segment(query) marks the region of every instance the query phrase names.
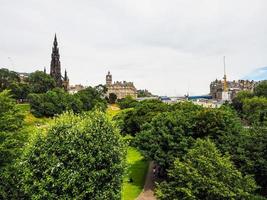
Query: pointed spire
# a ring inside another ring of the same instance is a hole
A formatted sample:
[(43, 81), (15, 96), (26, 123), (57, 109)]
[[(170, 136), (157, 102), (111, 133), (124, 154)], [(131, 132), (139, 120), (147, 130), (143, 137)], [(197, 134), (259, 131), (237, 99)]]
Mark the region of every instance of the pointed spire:
[(67, 72), (65, 68), (64, 81), (67, 81), (68, 79)]
[(46, 67), (44, 67), (44, 72), (46, 75)]
[(54, 46), (57, 46), (58, 45), (57, 40), (56, 34), (55, 32), (54, 42)]

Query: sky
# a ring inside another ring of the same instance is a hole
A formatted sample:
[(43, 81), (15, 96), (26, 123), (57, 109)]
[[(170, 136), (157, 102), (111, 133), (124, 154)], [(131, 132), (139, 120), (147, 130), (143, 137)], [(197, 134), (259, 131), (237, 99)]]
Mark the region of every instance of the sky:
[(110, 69), (114, 81), (132, 81), (138, 89), (147, 89), (154, 94), (174, 96), (187, 94), (196, 95), (209, 93), (209, 85), (212, 80), (223, 78), (223, 56), (226, 56), (226, 68), (228, 80), (239, 79), (246, 76), (257, 69), (267, 66), (267, 0), (261, 0), (74, 0), (0, 0), (0, 66), (19, 72), (31, 72), (50, 68), (51, 52), (54, 35), (56, 33), (58, 39), (62, 72), (66, 68), (68, 72), (71, 84), (96, 85), (105, 83), (105, 76)]

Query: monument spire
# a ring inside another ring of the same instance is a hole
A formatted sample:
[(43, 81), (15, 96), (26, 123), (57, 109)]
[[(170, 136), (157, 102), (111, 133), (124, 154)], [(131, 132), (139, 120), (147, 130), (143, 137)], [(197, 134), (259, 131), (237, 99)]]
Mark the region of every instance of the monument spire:
[(55, 79), (56, 85), (58, 87), (62, 87), (62, 81), (61, 70), (60, 57), (59, 52), (57, 38), (55, 33), (55, 35), (53, 45), (51, 57), (50, 71), (50, 75)]

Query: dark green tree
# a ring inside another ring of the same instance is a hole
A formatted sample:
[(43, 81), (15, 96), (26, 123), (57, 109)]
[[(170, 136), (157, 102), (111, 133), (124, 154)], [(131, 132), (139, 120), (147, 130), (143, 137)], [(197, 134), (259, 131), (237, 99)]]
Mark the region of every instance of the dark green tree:
[(182, 111), (176, 111), (172, 112), (168, 112), (162, 113), (156, 116), (152, 119), (151, 123), (144, 125), (143, 130), (135, 136), (135, 141), (136, 145), (146, 158), (150, 160), (154, 160), (164, 171), (170, 167), (174, 161), (177, 156), (183, 156), (192, 145), (195, 141), (193, 137), (192, 128), (192, 118), (187, 117)]
[(48, 131), (47, 136), (38, 140), (28, 151), (23, 160), (18, 163), (18, 167), (22, 172), (20, 180), (23, 191), (29, 195), (30, 199), (93, 199), (98, 200), (121, 199), (121, 192), (122, 178), (124, 170), (125, 150), (123, 141), (118, 131), (109, 120), (105, 114), (97, 111), (91, 113), (87, 113), (79, 116), (67, 113), (58, 118)]
[(54, 89), (49, 91), (43, 94), (30, 94), (28, 97), (30, 103), (31, 109), (31, 111), (35, 116), (40, 117), (51, 117), (55, 115), (61, 114), (65, 111), (69, 110), (73, 110), (76, 114), (82, 111), (82, 107), (83, 105), (79, 98), (66, 92), (63, 89), (57, 88)]
[(243, 106), (244, 100), (248, 98), (252, 98), (254, 94), (250, 91), (240, 91), (237, 95), (232, 101), (232, 105), (235, 110), (242, 116), (243, 112)]
[(134, 98), (130, 96), (126, 96), (125, 98), (118, 100), (118, 104), (121, 109), (131, 108), (135, 107), (138, 103), (138, 101), (134, 99), (132, 99)]
[(11, 90), (12, 97), (20, 101), (22, 101), (26, 99), (27, 99), (28, 94), (31, 92), (31, 87), (28, 85), (30, 84), (18, 82), (14, 82), (9, 86), (10, 92)]
[(159, 185), (156, 193), (159, 199), (173, 200), (184, 199), (190, 200), (201, 199), (211, 200), (218, 199), (252, 199), (253, 193), (257, 187), (254, 180), (251, 176), (243, 176), (235, 167), (231, 161), (229, 156), (223, 156), (216, 147), (210, 140), (202, 140), (198, 139), (195, 144), (182, 159), (178, 158), (175, 161), (173, 166), (168, 173), (168, 179)]
[(140, 89), (142, 90), (137, 90), (137, 96), (140, 97), (152, 97), (153, 96), (152, 93), (151, 93), (146, 89)]
[(246, 99), (244, 100), (243, 105), (243, 109), (244, 117), (249, 123), (250, 124), (257, 123), (260, 125), (267, 125), (267, 98), (263, 97), (252, 97), (254, 98)]
[(248, 133), (241, 138), (239, 138), (239, 142), (236, 146), (237, 151), (235, 154), (234, 160), (237, 164), (242, 172), (246, 174), (253, 174), (254, 176), (256, 181), (261, 188), (259, 191), (262, 194), (266, 196), (267, 194), (267, 131), (266, 127), (254, 127), (249, 129), (248, 128)]
[(135, 135), (137, 133), (141, 131), (141, 127), (146, 123), (152, 121), (153, 117), (162, 112), (164, 112), (168, 110), (169, 106), (166, 104), (158, 100), (145, 100), (135, 105), (137, 106), (134, 107), (134, 108), (117, 115), (116, 116), (113, 120), (117, 120), (121, 122), (120, 125), (122, 133), (127, 134)]
[(107, 103), (105, 99), (104, 98), (104, 89), (99, 89), (98, 85), (96, 88), (90, 87), (85, 88), (87, 89), (82, 90), (75, 94), (75, 95), (82, 103), (83, 104), (82, 109), (83, 111), (87, 111), (91, 110), (96, 107), (104, 111), (107, 107)]
[(260, 96), (267, 97), (267, 80), (263, 80), (265, 81), (262, 81), (256, 86), (254, 90), (254, 94), (257, 96)]
[(16, 72), (12, 71), (9, 71), (9, 70), (5, 68), (1, 68), (0, 71), (0, 92), (6, 89), (8, 89), (13, 82), (19, 82), (20, 80), (19, 76)]
[(20, 148), (23, 144), (24, 138), (25, 140), (24, 135), (18, 130), (23, 126), (23, 122), (24, 116), (21, 112), (17, 107), (14, 99), (12, 99), (8, 91), (4, 90), (6, 91), (0, 92), (0, 173), (1, 175), (2, 168), (11, 163), (17, 156), (20, 152)]
[(17, 107), (14, 99), (12, 99), (9, 91), (6, 90), (0, 93), (0, 131), (13, 131), (18, 129), (23, 126), (22, 125), (24, 116), (23, 115)]
[(32, 73), (31, 73), (28, 78), (28, 82), (31, 88), (31, 92), (36, 93), (44, 93), (56, 87), (55, 81), (51, 76), (41, 71), (37, 71)]
[(111, 104), (115, 104), (117, 100), (117, 95), (115, 93), (110, 93), (109, 96), (108, 100), (109, 98), (109, 103)]

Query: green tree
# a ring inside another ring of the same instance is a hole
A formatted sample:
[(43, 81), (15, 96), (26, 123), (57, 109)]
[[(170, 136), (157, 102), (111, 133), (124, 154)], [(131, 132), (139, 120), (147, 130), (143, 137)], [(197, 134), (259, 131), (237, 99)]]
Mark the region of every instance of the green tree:
[(267, 80), (263, 80), (265, 81), (262, 81), (256, 86), (254, 90), (254, 94), (257, 96), (260, 96), (267, 97)]
[(109, 96), (108, 100), (109, 98), (109, 103), (112, 104), (116, 103), (117, 97), (118, 96), (114, 93), (110, 93)]
[(249, 124), (258, 123), (261, 125), (267, 125), (267, 98), (263, 97), (252, 97), (254, 98), (246, 99), (244, 101), (243, 110), (245, 119), (248, 120)]
[(84, 199), (107, 200), (112, 199), (116, 200), (121, 198), (121, 192), (122, 176), (124, 171), (125, 149), (123, 141), (118, 131), (110, 121), (105, 114), (97, 111), (91, 113), (87, 113), (79, 116), (72, 114), (64, 114), (58, 118), (48, 131), (47, 136), (38, 140), (29, 150), (24, 159), (18, 164), (18, 168), (22, 170), (21, 181), (22, 189), (29, 195), (30, 199)]
[(197, 138), (204, 138), (209, 137), (214, 141), (223, 152), (232, 151), (231, 149), (238, 143), (238, 137), (241, 136), (243, 129), (240, 121), (234, 112), (232, 112), (229, 108), (223, 107), (219, 109), (214, 109), (202, 108), (189, 103), (184, 103), (171, 107), (175, 111), (161, 113), (154, 117), (150, 123), (145, 125), (140, 133), (135, 137), (136, 144), (147, 158), (155, 161), (166, 170), (173, 162), (175, 157), (184, 155)]
[(152, 93), (151, 93), (146, 89), (142, 89), (144, 90), (137, 90), (137, 96), (140, 97), (152, 97), (153, 96)]
[(66, 92), (62, 89), (60, 88), (56, 88), (54, 89), (49, 91), (43, 94), (31, 94), (28, 96), (31, 108), (31, 111), (35, 116), (40, 117), (44, 116), (49, 117), (51, 117), (55, 115), (62, 114), (64, 111), (71, 110), (77, 113), (81, 112), (83, 104), (82, 103), (77, 97)]
[(8, 91), (4, 90), (6, 91), (1, 92), (0, 95), (0, 173), (2, 169), (2, 168), (7, 165), (11, 163), (17, 156), (19, 154), (20, 148), (23, 144), (24, 135), (21, 134), (19, 130), (22, 126), (23, 124), (23, 120), (24, 116), (23, 115), (17, 107), (14, 99), (12, 99)]
[(232, 101), (232, 105), (235, 110), (240, 114), (244, 113), (243, 112), (243, 106), (244, 100), (248, 98), (252, 98), (254, 94), (250, 91), (240, 91), (237, 95)]
[(141, 127), (146, 123), (150, 123), (153, 118), (153, 117), (162, 112), (164, 112), (168, 110), (169, 106), (166, 104), (158, 100), (152, 99), (154, 100), (145, 100), (137, 104), (136, 105), (133, 109), (128, 110), (118, 115), (113, 119), (121, 122), (121, 129), (122, 133), (127, 134), (135, 135), (137, 133), (141, 131)]
[(13, 82), (9, 87), (9, 88), (11, 91), (12, 97), (18, 100), (23, 100), (27, 99), (28, 94), (31, 92), (31, 88), (30, 88), (29, 84), (25, 83)]
[(21, 126), (22, 128), (23, 119), (24, 117), (20, 111), (16, 106), (16, 103), (14, 99), (12, 99), (9, 91), (6, 90), (0, 93), (0, 131), (13, 131), (19, 129)]
[(6, 89), (8, 89), (10, 85), (14, 82), (19, 82), (20, 80), (20, 79), (17, 73), (13, 71), (9, 71), (9, 70), (5, 68), (1, 68), (0, 71), (0, 92)]
[(125, 98), (118, 100), (118, 104), (121, 109), (131, 108), (135, 107), (138, 103), (138, 101), (134, 99), (132, 99), (134, 98), (130, 96), (126, 96)]
[(97, 87), (93, 88), (94, 87), (87, 87), (86, 89), (82, 90), (75, 94), (75, 95), (82, 103), (83, 104), (82, 109), (83, 111), (87, 111), (91, 110), (96, 107), (104, 111), (107, 107), (107, 103), (105, 99), (104, 98), (104, 93), (105, 89), (99, 89), (98, 85)]
[(35, 72), (34, 72), (29, 75), (28, 82), (31, 87), (31, 91), (34, 93), (44, 93), (56, 87), (55, 81), (51, 76), (41, 71), (37, 71)]
[(159, 199), (171, 199), (175, 200), (182, 199), (204, 199), (208, 200), (221, 199), (251, 199), (253, 195), (252, 194), (257, 187), (254, 180), (251, 176), (244, 176), (236, 169), (231, 161), (229, 156), (223, 156), (216, 147), (210, 140), (202, 140), (198, 139), (195, 144), (182, 159), (177, 158), (174, 163), (173, 167), (168, 171), (168, 179), (159, 185), (156, 193)]
[(151, 123), (144, 125), (143, 130), (135, 136), (135, 141), (136, 145), (146, 158), (150, 160), (154, 160), (164, 171), (168, 169), (172, 164), (177, 156), (183, 156), (192, 145), (195, 141), (193, 137), (192, 126), (192, 116), (190, 119), (190, 115), (186, 116), (186, 114), (181, 111), (175, 111), (173, 112), (168, 112), (162, 113), (156, 116), (152, 119)]
[(248, 133), (241, 138), (239, 140), (239, 145), (236, 145), (235, 149), (237, 149), (237, 152), (235, 154), (234, 160), (237, 164), (242, 172), (246, 174), (253, 174), (255, 177), (255, 179), (258, 184), (262, 188), (258, 191), (262, 194), (266, 196), (267, 192), (267, 131), (266, 127), (254, 127), (250, 129), (248, 129)]

